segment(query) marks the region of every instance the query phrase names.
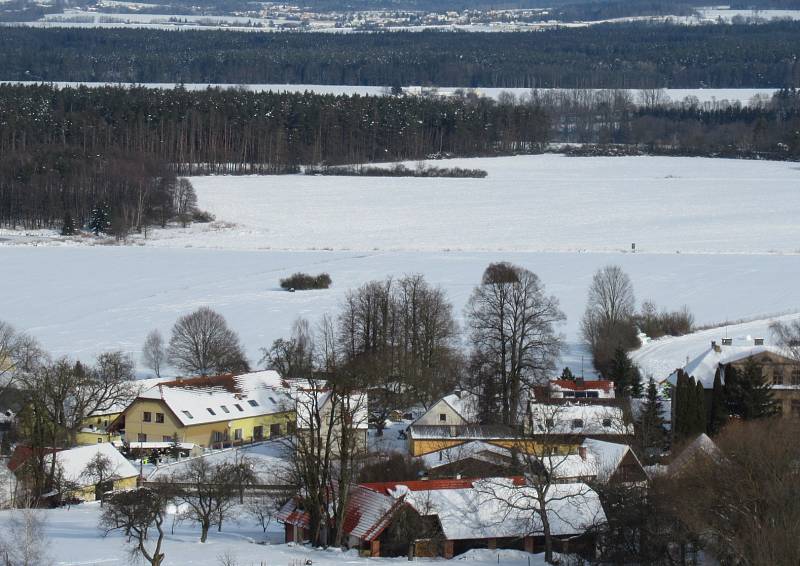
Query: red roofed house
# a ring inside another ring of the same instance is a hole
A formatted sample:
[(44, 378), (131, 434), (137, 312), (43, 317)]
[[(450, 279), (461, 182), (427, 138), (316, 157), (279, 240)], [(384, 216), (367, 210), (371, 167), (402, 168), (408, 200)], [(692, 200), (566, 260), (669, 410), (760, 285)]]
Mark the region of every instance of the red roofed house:
[[(354, 487), (345, 513), (344, 526), (348, 546), (373, 556), (398, 556), (410, 554), (421, 556), (442, 555), (448, 559), (474, 548), (515, 548), (532, 552), (543, 544), (540, 521), (537, 514), (507, 503), (533, 496), (522, 477), (507, 478), (426, 480), (395, 482), (365, 483)], [(606, 519), (597, 494), (582, 483), (563, 483), (552, 486), (553, 497), (547, 509), (554, 537), (570, 540), (570, 550), (593, 549), (593, 541), (586, 531)], [(299, 498), (293, 498), (279, 511), (278, 520), (284, 523), (287, 542), (309, 539), (309, 517)]]
[(570, 399), (611, 399), (615, 398), (614, 386), (614, 382), (609, 380), (595, 380), (591, 381), (580, 378), (572, 380), (563, 379), (551, 380), (549, 384), (549, 394), (551, 399), (557, 399), (561, 398)]

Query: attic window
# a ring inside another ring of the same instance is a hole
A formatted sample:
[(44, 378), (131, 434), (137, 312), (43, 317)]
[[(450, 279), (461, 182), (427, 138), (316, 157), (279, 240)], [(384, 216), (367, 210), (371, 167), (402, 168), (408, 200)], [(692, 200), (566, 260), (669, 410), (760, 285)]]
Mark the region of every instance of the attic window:
[(213, 410), (213, 409), (209, 407), (207, 410), (212, 416), (216, 416), (216, 414)]
[(182, 412), (187, 418), (192, 419), (194, 419), (193, 418), (192, 414), (188, 411), (187, 410), (183, 410)]
[(250, 406), (255, 407), (259, 406), (258, 402), (256, 400), (250, 399), (249, 398), (248, 403)]
[(224, 413), (228, 414), (229, 413), (230, 413), (229, 409), (224, 405), (221, 405), (220, 407)]
[(583, 428), (584, 424), (584, 423), (583, 419), (573, 419), (572, 422), (572, 428)]
[(611, 427), (612, 423), (612, 419), (610, 418), (604, 418), (602, 422), (604, 428), (605, 427)]
[(238, 404), (234, 404), (234, 407), (240, 411), (241, 412), (243, 412), (243, 408)]

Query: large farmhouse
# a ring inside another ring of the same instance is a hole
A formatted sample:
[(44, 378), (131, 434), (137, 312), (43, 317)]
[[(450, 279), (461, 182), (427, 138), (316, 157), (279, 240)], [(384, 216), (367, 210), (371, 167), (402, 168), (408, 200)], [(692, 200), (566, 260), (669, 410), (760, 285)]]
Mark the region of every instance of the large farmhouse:
[(230, 374), (211, 377), (186, 378), (158, 384), (143, 392), (128, 406), (111, 426), (112, 430), (124, 431), (124, 439), (129, 442), (173, 442), (190, 443), (203, 447), (220, 447), (279, 436), (294, 430), (294, 408), (288, 398), (286, 389), (278, 374), (272, 370), (234, 376)]

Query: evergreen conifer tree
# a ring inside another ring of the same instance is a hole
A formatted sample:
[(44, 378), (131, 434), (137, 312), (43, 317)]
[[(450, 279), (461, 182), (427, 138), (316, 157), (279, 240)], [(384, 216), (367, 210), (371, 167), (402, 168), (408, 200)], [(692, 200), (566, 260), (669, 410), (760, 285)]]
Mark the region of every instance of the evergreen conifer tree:
[(711, 402), (711, 411), (709, 425), (709, 433), (713, 435), (719, 433), (727, 421), (728, 417), (728, 408), (725, 396), (725, 390), (722, 384), (720, 367), (718, 367), (715, 373)]
[(685, 373), (682, 369), (678, 369), (676, 385), (672, 399), (674, 411), (673, 412), (673, 433), (675, 437), (680, 438), (685, 437), (688, 432), (688, 422), (687, 415), (689, 411), (690, 398), (689, 400), (686, 395), (687, 387), (687, 378)]
[(626, 351), (620, 346), (618, 346), (611, 361), (609, 375), (610, 379), (614, 381), (615, 391), (616, 396), (621, 397), (637, 397), (641, 396), (641, 377), (637, 368), (630, 359)]
[(575, 379), (575, 378), (571, 371), (569, 367), (564, 367), (564, 368), (560, 377), (560, 379), (565, 380), (569, 380), (571, 381)]
[(89, 222), (89, 228), (96, 236), (107, 231), (110, 225), (110, 212), (108, 206), (103, 203), (100, 203), (92, 210)]
[(651, 377), (648, 382), (644, 401), (638, 418), (635, 422), (635, 426), (640, 452), (648, 463), (652, 459), (652, 455), (658, 454), (663, 447), (665, 438), (665, 425), (662, 413), (662, 404), (658, 394), (658, 390), (655, 382)]
[[(763, 377), (761, 365), (751, 358), (747, 360), (741, 372), (734, 370), (736, 377), (733, 389), (733, 403), (736, 410), (735, 414), (745, 420), (752, 420), (772, 416), (778, 412), (778, 406), (774, 399), (771, 386)], [(729, 369), (735, 369), (731, 365), (726, 371), (726, 379)]]
[(692, 393), (694, 398), (692, 407), (693, 413), (693, 428), (691, 432), (692, 436), (707, 432), (707, 423), (708, 419), (705, 400), (705, 390), (700, 380), (697, 380), (694, 384), (694, 391)]
[(62, 225), (61, 235), (66, 236), (70, 236), (75, 234), (76, 232), (75, 226), (71, 215), (67, 212), (64, 217)]

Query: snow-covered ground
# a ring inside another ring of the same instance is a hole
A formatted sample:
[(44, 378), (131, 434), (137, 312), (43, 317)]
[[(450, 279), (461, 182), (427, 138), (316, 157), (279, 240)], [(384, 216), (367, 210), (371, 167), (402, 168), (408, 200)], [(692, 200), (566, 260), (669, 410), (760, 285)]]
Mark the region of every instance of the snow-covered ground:
[[(178, 524), (171, 534), (172, 516), (168, 515), (165, 526), (167, 532), (164, 543), (165, 565), (208, 566), (234, 563), (238, 566), (295, 565), (333, 566), (367, 564), (407, 564), (407, 558), (360, 558), (355, 551), (315, 550), (303, 546), (282, 544), (282, 526), (273, 522), (265, 535), (252, 519), (243, 514), (237, 519), (224, 524), (222, 533), (212, 529), (205, 544), (199, 543), (199, 529), (188, 523)], [(56, 566), (123, 565), (130, 564), (125, 537), (120, 533), (113, 533), (105, 538), (99, 527), (100, 504), (92, 503), (66, 508), (32, 511), (44, 519), (44, 537), (40, 539), (46, 550), (48, 560), (44, 563)], [(455, 558), (466, 561), (475, 566), (496, 566), (499, 562), (506, 566), (544, 566), (543, 554), (533, 555), (511, 550), (490, 551), (483, 549), (468, 552)], [(0, 538), (10, 533), (13, 515), (20, 516), (20, 511), (0, 511)], [(442, 564), (441, 559), (416, 559), (414, 563), (427, 566)], [(224, 562), (226, 555), (231, 561)]]
[(566, 157), (555, 153), (532, 156), (446, 160), (432, 165), (486, 169), (488, 177), (481, 179), (453, 179), (289, 176), (193, 177), (200, 204), (221, 219), (239, 224), (233, 229), (208, 235), (194, 233), (187, 239), (177, 232), (172, 239), (157, 240), (154, 245), (256, 249), (289, 249), (470, 251), (483, 250), (534, 251), (623, 251), (635, 243), (637, 251), (651, 252), (754, 253), (794, 253), (800, 251), (797, 220), (800, 209), (800, 168), (797, 163), (696, 158), (645, 157)]
[[(201, 207), (215, 214), (220, 223), (159, 232), (144, 246), (55, 245), (51, 235), (21, 236), (8, 230), (1, 234), (0, 257), (0, 318), (36, 335), (51, 352), (87, 359), (102, 351), (120, 348), (137, 356), (147, 332), (157, 327), (167, 335), (176, 318), (205, 304), (221, 312), (239, 333), (252, 364), (259, 362), (260, 348), (287, 334), (297, 315), (316, 320), (325, 312), (335, 313), (346, 292), (370, 280), (418, 272), (446, 290), (459, 320), (470, 293), (490, 261), (511, 261), (535, 271), (568, 316), (562, 329), (569, 347), (562, 361), (578, 373), (582, 367), (579, 326), (592, 273), (609, 262), (619, 264), (632, 277), (639, 300), (651, 299), (665, 309), (688, 305), (699, 324), (764, 316), (773, 313), (800, 312), (800, 262), (798, 165), (791, 163), (680, 158), (574, 158), (548, 155), (441, 162), (435, 164), (486, 168), (490, 175), (484, 179), (370, 178), (290, 176), (193, 178)], [(287, 293), (279, 289), (279, 279), (297, 271), (330, 273), (334, 283), (330, 290)], [(637, 254), (627, 251), (632, 241), (637, 243)]]
[[(188, 90), (204, 90), (208, 88), (243, 89), (254, 92), (312, 92), (322, 94), (345, 95), (387, 95), (392, 92), (389, 86), (316, 85), (312, 84), (249, 84), (245, 85), (210, 83), (189, 83), (180, 85)], [(764, 88), (706, 89), (661, 89), (665, 96), (670, 100), (676, 102), (681, 101), (688, 97), (695, 97), (700, 103), (725, 101), (747, 105), (756, 97), (769, 98), (775, 93), (775, 89)], [(8, 81), (17, 84), (52, 84), (60, 88), (83, 86), (91, 87), (114, 86), (130, 87), (134, 86), (158, 89), (174, 89), (178, 83), (143, 83), (63, 82), (42, 83), (37, 81)], [(497, 99), (501, 93), (511, 93), (518, 98), (528, 96), (532, 90), (525, 88), (478, 88), (474, 89), (462, 89), (482, 96)], [(460, 87), (442, 86), (437, 88), (439, 95), (455, 93)], [(405, 86), (406, 92), (414, 94), (422, 92), (422, 86)], [(628, 89), (633, 96), (634, 102), (640, 102), (641, 89)], [(567, 92), (571, 89), (538, 89), (539, 92)]]

